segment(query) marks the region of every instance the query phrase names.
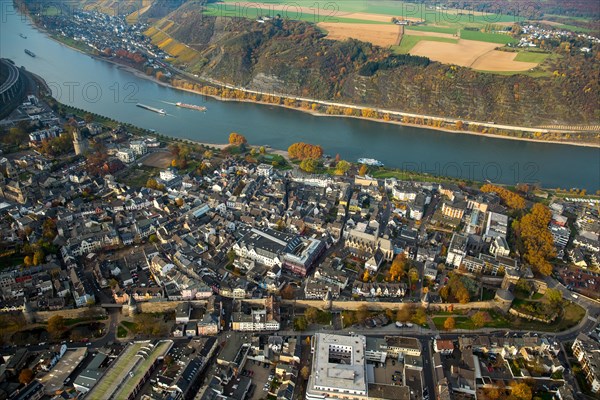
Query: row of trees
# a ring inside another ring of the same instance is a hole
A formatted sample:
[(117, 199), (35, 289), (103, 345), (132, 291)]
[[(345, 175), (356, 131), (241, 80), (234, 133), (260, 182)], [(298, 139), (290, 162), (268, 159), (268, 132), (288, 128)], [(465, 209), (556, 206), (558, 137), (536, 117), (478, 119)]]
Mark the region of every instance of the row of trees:
[(481, 191), (488, 193), (493, 192), (499, 195), (503, 201), (508, 207), (516, 210), (520, 210), (525, 208), (525, 199), (517, 194), (503, 187), (498, 186), (490, 184), (486, 184), (481, 187)]
[(293, 158), (302, 160), (307, 158), (318, 159), (323, 156), (323, 150), (321, 146), (301, 142), (297, 142), (288, 147), (288, 152), (289, 156)]

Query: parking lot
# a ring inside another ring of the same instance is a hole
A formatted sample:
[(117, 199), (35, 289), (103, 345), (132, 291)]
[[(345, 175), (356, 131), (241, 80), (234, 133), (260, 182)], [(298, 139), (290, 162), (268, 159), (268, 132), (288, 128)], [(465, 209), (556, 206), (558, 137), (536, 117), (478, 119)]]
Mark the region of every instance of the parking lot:
[(243, 371), (249, 371), (252, 382), (256, 387), (255, 388), (253, 395), (249, 400), (257, 400), (262, 398), (266, 398), (268, 392), (264, 389), (264, 385), (268, 382), (268, 378), (271, 372), (271, 366), (265, 368), (263, 363), (256, 362), (256, 363), (252, 360), (248, 360), (242, 373), (249, 373)]
[(397, 360), (393, 360), (388, 357), (384, 366), (382, 367), (377, 366), (374, 370), (375, 372), (375, 382), (377, 383), (390, 385), (395, 384), (402, 385), (402, 363), (398, 362)]
[(558, 268), (558, 280), (570, 290), (579, 292), (585, 295), (593, 298), (597, 298), (600, 291), (600, 274), (587, 270), (575, 267)]

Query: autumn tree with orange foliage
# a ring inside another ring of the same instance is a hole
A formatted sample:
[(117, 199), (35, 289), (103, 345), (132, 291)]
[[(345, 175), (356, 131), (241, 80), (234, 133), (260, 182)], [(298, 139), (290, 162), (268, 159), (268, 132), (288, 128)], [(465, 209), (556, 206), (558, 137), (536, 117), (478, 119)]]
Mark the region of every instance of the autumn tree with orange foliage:
[(363, 166), (362, 164), (359, 170), (359, 176), (365, 176), (368, 170), (368, 168), (367, 166), (363, 164)]
[(305, 158), (317, 159), (321, 158), (323, 154), (323, 150), (321, 146), (317, 145), (308, 144), (308, 143), (299, 142), (291, 145), (288, 149), (288, 153), (290, 157), (298, 159), (307, 159)]
[(524, 198), (513, 192), (509, 190), (502, 187), (490, 184), (486, 184), (481, 187), (481, 191), (487, 193), (493, 192), (499, 195), (500, 197), (508, 207), (513, 209), (518, 210), (525, 208), (525, 202)]
[(236, 145), (242, 145), (247, 143), (247, 141), (245, 137), (244, 136), (234, 132), (231, 132), (229, 136), (229, 144)]
[(552, 235), (548, 227), (552, 217), (550, 210), (544, 205), (540, 203), (536, 203), (528, 214), (525, 215), (518, 221), (513, 222), (512, 226), (522, 248), (523, 259), (534, 268), (533, 269), (544, 275), (550, 275), (552, 271), (552, 264), (548, 261), (555, 256), (555, 253)]
[(390, 281), (394, 281), (398, 280), (399, 281), (405, 276), (406, 272), (406, 267), (408, 263), (408, 260), (404, 252), (397, 255), (394, 259), (390, 268)]

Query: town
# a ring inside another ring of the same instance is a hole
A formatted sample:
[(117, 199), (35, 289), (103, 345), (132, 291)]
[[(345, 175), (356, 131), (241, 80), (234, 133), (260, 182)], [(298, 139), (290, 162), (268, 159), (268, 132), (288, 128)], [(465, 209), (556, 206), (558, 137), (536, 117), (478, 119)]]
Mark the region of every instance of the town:
[(0, 297), (2, 354), (0, 393), (7, 398), (232, 399), (474, 399), (591, 398), (600, 392), (600, 339), (598, 326), (600, 277), (599, 201), (582, 191), (548, 190), (528, 185), (509, 187), (465, 182), (353, 163), (324, 153), (318, 145), (295, 143), (285, 152), (249, 143), (241, 133), (231, 133), (223, 146), (178, 140), (64, 106), (41, 94), (31, 95), (3, 122), (0, 193), (1, 201)]

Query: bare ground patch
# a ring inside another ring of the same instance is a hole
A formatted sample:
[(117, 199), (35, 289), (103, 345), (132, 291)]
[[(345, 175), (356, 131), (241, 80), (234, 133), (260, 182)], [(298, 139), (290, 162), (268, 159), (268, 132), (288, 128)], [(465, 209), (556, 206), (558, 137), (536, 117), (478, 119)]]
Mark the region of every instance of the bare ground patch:
[(401, 30), (400, 26), (394, 25), (376, 25), (368, 24), (346, 23), (342, 23), (322, 22), (317, 25), (328, 32), (327, 38), (334, 40), (344, 40), (350, 38), (372, 43), (372, 44), (385, 47), (397, 44)]
[(157, 168), (167, 168), (171, 163), (173, 156), (170, 152), (166, 152), (158, 152), (152, 153), (148, 155), (143, 159), (142, 164), (146, 166)]
[(451, 43), (428, 41), (423, 40), (419, 42), (410, 50), (410, 54), (414, 55), (427, 57), (432, 60), (448, 64), (453, 64), (461, 66), (469, 67), (481, 56), (486, 53), (495, 49), (499, 44), (467, 40), (459, 40), (457, 44)]
[(534, 68), (538, 65), (538, 63), (515, 61), (515, 58), (518, 53), (493, 50), (484, 54), (475, 61), (471, 66), (474, 69), (485, 71), (525, 71)]

